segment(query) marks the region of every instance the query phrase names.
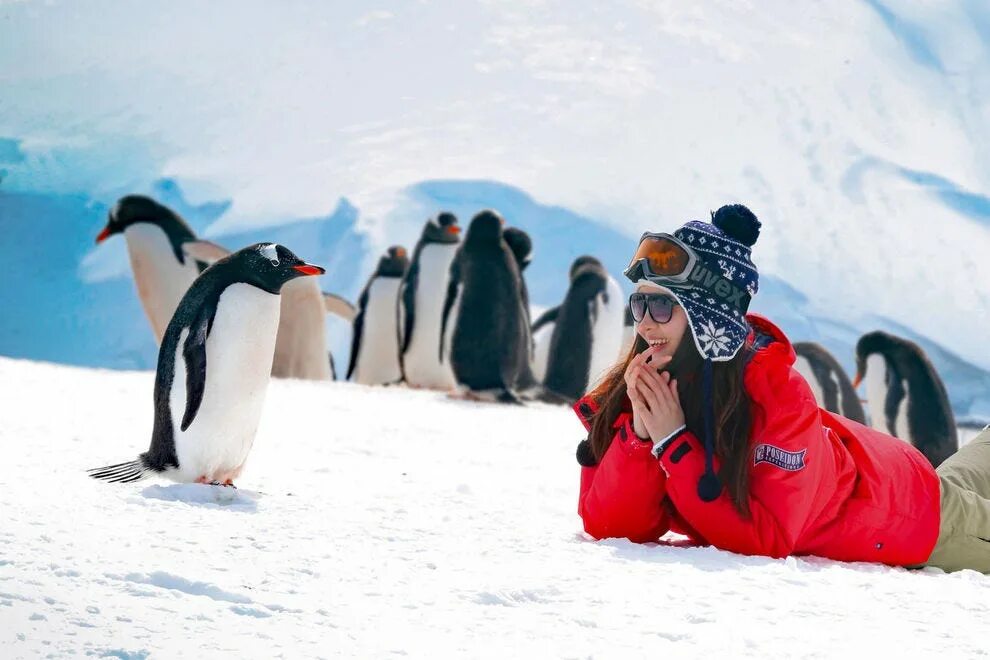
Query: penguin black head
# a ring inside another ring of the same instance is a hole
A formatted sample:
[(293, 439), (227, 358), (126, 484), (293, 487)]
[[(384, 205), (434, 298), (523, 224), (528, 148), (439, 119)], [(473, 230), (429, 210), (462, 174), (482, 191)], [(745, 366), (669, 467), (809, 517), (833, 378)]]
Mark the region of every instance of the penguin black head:
[(503, 231), (504, 220), (498, 213), (493, 210), (483, 210), (474, 216), (469, 226), (466, 237), (465, 243), (473, 246), (478, 245), (496, 245), (502, 237)]
[(274, 294), (279, 293), (283, 285), (296, 278), (304, 276), (322, 275), (326, 271), (322, 267), (307, 263), (283, 246), (273, 243), (258, 243), (242, 249), (222, 259), (208, 269), (220, 268), (232, 274), (234, 280), (248, 283)]
[(595, 259), (595, 262), (587, 262), (573, 273), (570, 290), (577, 293), (582, 298), (590, 299), (598, 294), (606, 291), (607, 283), (607, 274), (603, 267)]
[(532, 262), (533, 245), (530, 236), (525, 231), (511, 226), (503, 231), (503, 237), (513, 254), (521, 272)]
[(408, 267), (409, 262), (407, 251), (401, 246), (391, 246), (380, 259), (375, 274), (376, 277), (390, 277), (399, 278), (403, 277)]
[(880, 354), (890, 363), (890, 353), (901, 348), (903, 341), (883, 331), (875, 331), (863, 335), (856, 344), (856, 375), (853, 382), (853, 387), (858, 387), (866, 373), (866, 362), (870, 355)]
[(569, 273), (569, 278), (572, 282), (580, 271), (585, 267), (591, 265), (595, 265), (602, 269), (602, 265), (599, 259), (589, 255), (582, 255), (575, 259), (570, 268)]
[(182, 242), (195, 239), (195, 234), (186, 222), (177, 214), (167, 207), (146, 196), (138, 195), (129, 195), (120, 199), (109, 212), (107, 223), (96, 239), (97, 245), (111, 236), (125, 231), (129, 226), (142, 222), (150, 223), (159, 226), (166, 234), (174, 245), (181, 245)]
[(447, 212), (442, 212), (436, 218), (427, 222), (423, 232), (423, 238), (425, 242), (430, 243), (457, 244), (460, 240), (460, 229), (457, 218), (454, 214)]

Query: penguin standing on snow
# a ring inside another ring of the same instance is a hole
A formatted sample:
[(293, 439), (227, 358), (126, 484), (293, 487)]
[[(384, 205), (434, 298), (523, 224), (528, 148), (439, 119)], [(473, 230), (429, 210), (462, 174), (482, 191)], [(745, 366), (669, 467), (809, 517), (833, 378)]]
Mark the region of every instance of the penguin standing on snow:
[(353, 325), (352, 347), (347, 379), (366, 385), (382, 385), (400, 382), (402, 378), (399, 355), (402, 338), (397, 316), (399, 289), (408, 265), (408, 257), (405, 249), (399, 246), (392, 246), (380, 259), (376, 269), (362, 292)]
[(793, 345), (797, 358), (794, 366), (809, 384), (820, 407), (862, 424), (866, 424), (865, 412), (853, 385), (843, 368), (827, 349), (815, 342), (795, 342)]
[(495, 211), (485, 210), (476, 215), (469, 226), (464, 242), (452, 264), (450, 281), (444, 307), (442, 328), (443, 344), (443, 360), (451, 365), (459, 385), (473, 395), (486, 398), (490, 395), (500, 401), (519, 402), (518, 392), (532, 384), (532, 375), (529, 364), (531, 340), (527, 313), (523, 301), (523, 284), (516, 257), (503, 238), (503, 220)]
[[(608, 301), (609, 314), (599, 319), (600, 325), (599, 330), (607, 333), (594, 343), (598, 348), (591, 373), (596, 373), (611, 366), (629, 350), (622, 351), (626, 334), (625, 328), (614, 328), (610, 318), (616, 304), (623, 315), (628, 315), (632, 326), (631, 318), (621, 287), (605, 270), (598, 258), (588, 255), (583, 255), (574, 260), (569, 270), (569, 280), (572, 286), (578, 273), (583, 271), (586, 266), (592, 265), (601, 269), (606, 279), (604, 299)], [(543, 382), (546, 378), (552, 340), (561, 306), (557, 306), (544, 311), (532, 325), (534, 348), (533, 369), (537, 379)], [(609, 356), (609, 347), (617, 341), (615, 355)], [(619, 333), (620, 339), (616, 340), (611, 333)]]
[(544, 384), (545, 388), (569, 401), (576, 401), (587, 392), (616, 361), (622, 344), (625, 302), (621, 292), (609, 288), (609, 275), (597, 260), (582, 257), (580, 265), (573, 269), (570, 287), (557, 315), (552, 335)]
[(280, 314), (280, 291), (287, 282), (299, 277), (323, 274), (324, 269), (304, 262), (283, 246), (263, 242), (243, 249), (211, 265), (192, 285), (181, 300), (167, 328), (160, 348), (154, 395), (155, 416), (150, 449), (133, 461), (91, 470), (92, 477), (113, 482), (134, 482), (154, 471), (176, 481), (231, 485), (242, 469), (254, 441), (269, 380)]
[(447, 390), (453, 389), (456, 384), (450, 365), (441, 363), (439, 353), (443, 307), (449, 282), (450, 266), (456, 254), (460, 241), (460, 229), (455, 215), (445, 212), (428, 221), (414, 250), (411, 262), (401, 284), (399, 316), (403, 339), (401, 354), (404, 380), (411, 386)]
[(181, 299), (189, 287), (206, 265), (188, 257), (183, 250), (183, 243), (196, 240), (194, 232), (182, 218), (170, 209), (145, 196), (130, 195), (121, 198), (109, 213), (107, 224), (95, 239), (98, 245), (114, 234), (124, 235), (139, 297), (153, 330), (157, 344), (161, 343), (167, 327)]
[(935, 467), (958, 449), (957, 429), (945, 387), (934, 368), (920, 347), (914, 343), (881, 331), (875, 331), (862, 336), (856, 346), (857, 375), (853, 384), (856, 388), (865, 377), (867, 384), (867, 395), (871, 416), (871, 425), (875, 428), (909, 442), (923, 453)]

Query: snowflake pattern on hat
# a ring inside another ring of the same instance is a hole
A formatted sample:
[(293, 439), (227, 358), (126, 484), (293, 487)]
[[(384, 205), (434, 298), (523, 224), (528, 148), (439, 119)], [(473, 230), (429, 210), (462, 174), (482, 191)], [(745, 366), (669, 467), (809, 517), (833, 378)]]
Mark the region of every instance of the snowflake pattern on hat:
[[(713, 291), (700, 284), (689, 284), (684, 286), (666, 285), (686, 313), (696, 347), (701, 355), (714, 361), (726, 361), (733, 358), (745, 342), (750, 330), (743, 311), (727, 304)], [(758, 292), (758, 270), (751, 260), (751, 248), (735, 239), (711, 223), (691, 221), (674, 232), (675, 236), (686, 243), (696, 252), (701, 263), (711, 272), (721, 276), (734, 287), (746, 291), (751, 298)]]

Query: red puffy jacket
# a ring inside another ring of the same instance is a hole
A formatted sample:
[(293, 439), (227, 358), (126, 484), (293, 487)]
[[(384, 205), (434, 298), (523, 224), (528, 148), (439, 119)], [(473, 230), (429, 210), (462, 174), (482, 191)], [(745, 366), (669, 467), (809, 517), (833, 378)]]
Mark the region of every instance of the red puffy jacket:
[[(910, 444), (819, 408), (807, 383), (792, 366), (796, 355), (784, 334), (767, 319), (749, 314), (751, 345), (758, 334), (771, 343), (757, 350), (744, 371), (744, 385), (752, 401), (752, 420), (749, 498), (750, 517), (741, 516), (725, 490), (715, 501), (705, 503), (697, 494), (698, 481), (704, 471), (704, 445), (691, 431), (680, 434), (657, 460), (651, 453), (652, 444), (635, 436), (630, 413), (622, 412), (615, 421), (616, 434), (599, 464), (582, 467), (579, 510), (586, 531), (596, 538), (624, 537), (637, 542), (654, 541), (670, 529), (697, 542), (740, 553), (766, 556), (817, 555), (838, 560), (880, 562), (896, 566), (926, 562), (938, 538), (940, 515), (940, 487), (938, 477), (927, 459)], [(588, 430), (597, 405), (587, 396), (574, 407)]]

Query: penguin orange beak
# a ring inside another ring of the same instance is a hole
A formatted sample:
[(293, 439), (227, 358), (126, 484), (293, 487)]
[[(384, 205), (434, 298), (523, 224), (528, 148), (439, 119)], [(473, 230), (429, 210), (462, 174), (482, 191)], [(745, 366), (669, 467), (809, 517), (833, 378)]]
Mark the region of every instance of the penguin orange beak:
[(863, 377), (861, 374), (857, 374), (853, 382), (853, 387), (856, 388), (859, 386), (862, 381)]
[(449, 234), (454, 235), (458, 235), (460, 232), (460, 227), (456, 225), (451, 225), (447, 227), (446, 232)]
[(301, 265), (294, 265), (292, 268), (306, 276), (321, 275), (326, 272), (324, 268), (309, 264), (305, 264)]
[(96, 238), (96, 244), (100, 244), (105, 240), (111, 235), (111, 228), (108, 224), (99, 234)]

